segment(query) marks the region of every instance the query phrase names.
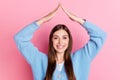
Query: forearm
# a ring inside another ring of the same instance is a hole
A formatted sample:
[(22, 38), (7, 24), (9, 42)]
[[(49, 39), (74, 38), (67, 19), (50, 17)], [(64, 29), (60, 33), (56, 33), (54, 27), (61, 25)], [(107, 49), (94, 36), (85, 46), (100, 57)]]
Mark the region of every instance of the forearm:
[(84, 24), (86, 20), (79, 17), (76, 17), (76, 21), (80, 24), (83, 25)]

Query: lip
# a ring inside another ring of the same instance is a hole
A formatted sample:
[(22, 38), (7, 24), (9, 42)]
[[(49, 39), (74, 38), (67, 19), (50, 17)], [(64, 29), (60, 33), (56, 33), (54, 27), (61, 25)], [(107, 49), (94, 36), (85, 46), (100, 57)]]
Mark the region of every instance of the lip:
[(59, 49), (63, 49), (64, 47), (64, 45), (57, 45), (58, 50)]

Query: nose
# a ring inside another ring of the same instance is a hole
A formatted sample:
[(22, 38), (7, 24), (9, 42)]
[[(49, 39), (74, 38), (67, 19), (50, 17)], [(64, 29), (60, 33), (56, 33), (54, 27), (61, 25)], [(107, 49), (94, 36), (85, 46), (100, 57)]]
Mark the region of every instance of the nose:
[(60, 44), (64, 41), (62, 39), (59, 39), (58, 43)]

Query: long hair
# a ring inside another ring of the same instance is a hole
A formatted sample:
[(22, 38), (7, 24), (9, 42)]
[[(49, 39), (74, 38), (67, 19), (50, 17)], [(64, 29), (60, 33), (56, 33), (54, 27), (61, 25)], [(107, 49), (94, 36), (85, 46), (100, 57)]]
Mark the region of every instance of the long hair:
[(61, 29), (65, 30), (68, 34), (69, 38), (68, 48), (65, 50), (64, 56), (65, 64), (64, 62), (65, 66), (65, 70), (68, 78), (68, 80), (76, 80), (75, 75), (73, 69), (72, 61), (71, 58), (71, 54), (70, 56), (72, 48), (72, 44), (73, 40), (72, 42), (72, 37), (70, 32), (68, 28), (65, 26), (67, 25), (59, 24), (55, 26), (52, 30), (49, 37), (49, 41), (48, 54), (48, 65), (46, 75), (44, 80), (52, 80), (53, 73), (56, 67), (56, 55), (57, 57), (56, 53), (55, 48), (54, 50), (52, 39), (54, 32), (55, 32)]

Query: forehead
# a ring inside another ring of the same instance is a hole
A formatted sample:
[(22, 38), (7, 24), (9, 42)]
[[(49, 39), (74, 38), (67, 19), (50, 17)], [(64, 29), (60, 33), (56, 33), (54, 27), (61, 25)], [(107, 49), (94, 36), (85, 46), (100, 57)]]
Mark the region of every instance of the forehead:
[(55, 32), (54, 32), (53, 36), (59, 36), (68, 35), (68, 34), (65, 30), (61, 29), (57, 31)]

